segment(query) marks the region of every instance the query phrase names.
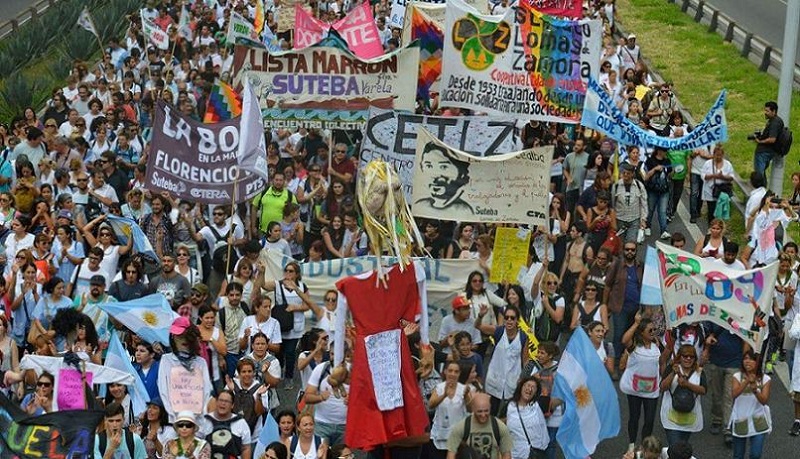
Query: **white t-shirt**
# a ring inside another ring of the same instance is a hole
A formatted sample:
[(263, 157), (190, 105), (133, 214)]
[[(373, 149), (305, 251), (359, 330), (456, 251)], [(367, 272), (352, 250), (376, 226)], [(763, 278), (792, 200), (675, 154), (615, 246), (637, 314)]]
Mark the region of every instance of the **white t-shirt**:
[[(238, 338), (240, 339), (245, 336), (245, 330), (250, 329), (250, 338), (260, 331), (266, 335), (270, 345), (274, 343), (278, 344), (282, 343), (282, 338), (280, 330), (280, 325), (276, 319), (270, 317), (264, 322), (258, 323), (255, 315), (248, 315), (243, 321), (240, 327)], [(241, 350), (247, 353), (252, 351), (249, 341), (246, 348)]]
[[(314, 415), (315, 421), (324, 423), (342, 425), (346, 423), (347, 411), (347, 406), (342, 399), (335, 396), (331, 386), (327, 380), (328, 373), (324, 370), (333, 364), (330, 363), (323, 363), (314, 368), (308, 381), (308, 386), (316, 388), (319, 394), (329, 390), (331, 396), (326, 400), (315, 405)], [(345, 389), (349, 394), (349, 384), (344, 384)], [(323, 371), (327, 374), (323, 378)]]

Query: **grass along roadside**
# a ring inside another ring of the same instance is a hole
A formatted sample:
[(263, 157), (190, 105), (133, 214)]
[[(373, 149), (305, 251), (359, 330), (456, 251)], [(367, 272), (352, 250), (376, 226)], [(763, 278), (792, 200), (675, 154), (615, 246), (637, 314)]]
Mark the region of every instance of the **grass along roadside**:
[[(778, 82), (774, 77), (758, 71), (757, 67), (739, 53), (733, 44), (724, 42), (721, 36), (694, 22), (691, 17), (681, 12), (679, 5), (662, 0), (617, 0), (617, 19), (628, 33), (635, 33), (643, 54), (649, 61), (653, 71), (658, 73), (666, 80), (672, 81), (679, 99), (696, 120), (702, 119), (722, 89), (728, 89), (726, 109), (729, 139), (725, 146), (728, 157), (738, 174), (746, 180), (753, 168), (754, 144), (746, 139), (747, 135), (764, 127), (763, 104), (769, 100), (777, 100)], [(789, 177), (792, 172), (800, 169), (797, 162), (800, 157), (800, 142), (796, 142), (786, 160), (786, 171), (784, 181), (784, 195), (790, 194), (791, 181)], [(800, 92), (794, 91), (791, 110), (793, 117), (789, 124), (794, 132), (799, 132), (800, 104)], [(733, 234), (744, 230), (738, 217), (729, 223)], [(797, 225), (793, 225), (789, 233), (796, 241), (800, 235)]]

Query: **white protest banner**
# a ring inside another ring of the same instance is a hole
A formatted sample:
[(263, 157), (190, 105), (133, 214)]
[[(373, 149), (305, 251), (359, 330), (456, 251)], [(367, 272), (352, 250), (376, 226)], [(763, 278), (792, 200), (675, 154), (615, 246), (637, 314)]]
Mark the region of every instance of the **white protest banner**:
[(419, 47), (404, 48), (371, 60), (362, 60), (343, 50), (330, 47), (313, 47), (298, 51), (271, 53), (265, 49), (236, 46), (233, 65), (235, 86), (242, 85), (243, 78), (249, 79), (260, 99), (262, 109), (279, 109), (285, 112), (289, 109), (304, 111), (315, 110), (332, 112), (345, 111), (363, 111), (365, 117), (369, 106), (414, 111), (417, 79), (410, 76), (409, 69), (417, 69), (419, 61)]
[[(427, 295), (429, 304), (430, 334), (435, 340), (442, 317), (451, 313), (452, 309), (450, 304), (453, 298), (463, 290), (470, 273), (480, 269), (478, 260), (415, 258), (423, 264), (427, 279)], [(370, 271), (377, 268), (378, 259), (373, 256), (368, 256), (301, 263), (302, 281), (308, 286), (311, 297), (318, 304), (322, 305), (325, 292), (335, 288), (335, 283), (346, 277)], [(283, 279), (283, 269), (287, 263), (294, 260), (279, 252), (264, 249), (259, 257), (266, 267), (265, 279), (278, 280)], [(383, 257), (382, 262), (385, 266), (397, 262), (393, 257)]]
[(248, 40), (254, 40), (259, 35), (256, 33), (254, 25), (246, 18), (235, 12), (231, 12), (229, 26), (226, 38), (227, 43), (232, 44), (236, 43), (237, 38), (244, 38)]
[(374, 159), (381, 159), (392, 164), (399, 175), (406, 197), (410, 202), (413, 180), (418, 128), (424, 127), (445, 143), (456, 147), (460, 150), (479, 157), (520, 150), (521, 144), (516, 133), (514, 120), (482, 116), (440, 117), (418, 115), (396, 111), (371, 108), (369, 114), (361, 146), (361, 168)]
[(158, 48), (164, 50), (169, 49), (169, 37), (166, 32), (161, 29), (154, 23), (146, 18), (142, 17), (142, 32), (146, 39), (154, 44)]
[(724, 107), (726, 100), (726, 90), (722, 91), (716, 101), (700, 124), (696, 125), (692, 132), (680, 138), (673, 138), (663, 137), (650, 133), (631, 121), (618, 109), (609, 96), (596, 80), (591, 79), (588, 86), (581, 122), (583, 126), (597, 130), (624, 145), (635, 145), (641, 148), (663, 147), (668, 150), (691, 150), (726, 141), (728, 137), (726, 116)]
[(730, 269), (712, 258), (702, 258), (659, 242), (657, 244), (664, 312), (668, 328), (687, 323), (710, 321), (723, 327), (741, 338), (756, 350), (760, 349), (767, 327), (767, 321), (771, 309), (778, 268), (777, 262), (761, 268), (746, 271)]
[(461, 0), (447, 0), (443, 64), (440, 89), (440, 102), (442, 106), (461, 107), (497, 115), (511, 115), (521, 119), (534, 119), (578, 124), (583, 106), (588, 78), (599, 74), (602, 23), (598, 20), (567, 20), (545, 15), (525, 4), (510, 9), (502, 16), (481, 15)]
[[(389, 27), (404, 28), (406, 24), (407, 16), (409, 7), (413, 5), (423, 9), (427, 14), (430, 10), (431, 17), (440, 21), (439, 24), (444, 28), (444, 12), (446, 5), (446, 0), (422, 0), (418, 1), (402, 0), (394, 0), (392, 4), (388, 23)], [(482, 14), (489, 14), (488, 2), (485, 0), (464, 0), (465, 3), (473, 7), (477, 11)], [(405, 32), (401, 36), (406, 37)]]
[(267, 186), (263, 178), (239, 168), (237, 157), (240, 138), (240, 119), (236, 118), (213, 124), (205, 124), (178, 113), (177, 109), (160, 100), (156, 106), (151, 143), (151, 152), (148, 158), (145, 181), (148, 189), (154, 191), (168, 191), (174, 196), (183, 200), (213, 204), (230, 204), (236, 187), (235, 196), (238, 203), (251, 198)]
[(482, 158), (476, 157), (450, 147), (437, 139), (427, 129), (419, 128), (417, 134), (417, 144), (411, 209), (414, 216), (445, 220), (496, 223), (518, 223), (536, 225), (548, 225), (547, 213), (550, 184), (550, 165), (553, 155), (553, 146), (536, 148)]

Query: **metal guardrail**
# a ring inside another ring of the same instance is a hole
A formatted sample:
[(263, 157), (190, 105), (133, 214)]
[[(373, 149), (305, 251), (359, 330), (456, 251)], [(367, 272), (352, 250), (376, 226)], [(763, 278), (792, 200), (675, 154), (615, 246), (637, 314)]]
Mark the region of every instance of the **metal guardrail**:
[(60, 2), (62, 0), (40, 0), (32, 6), (24, 10), (13, 19), (0, 23), (0, 40), (4, 39), (16, 31), (26, 23), (42, 14), (50, 7)]
[[(782, 52), (774, 48), (780, 44), (770, 44), (764, 39), (741, 27), (731, 18), (710, 5), (704, 0), (665, 0), (670, 3), (680, 4), (681, 10), (692, 17), (697, 22), (708, 26), (708, 31), (717, 33), (740, 50), (741, 55), (757, 65), (760, 71), (779, 77), (782, 64)], [(793, 79), (795, 88), (800, 89), (800, 66), (795, 63)]]

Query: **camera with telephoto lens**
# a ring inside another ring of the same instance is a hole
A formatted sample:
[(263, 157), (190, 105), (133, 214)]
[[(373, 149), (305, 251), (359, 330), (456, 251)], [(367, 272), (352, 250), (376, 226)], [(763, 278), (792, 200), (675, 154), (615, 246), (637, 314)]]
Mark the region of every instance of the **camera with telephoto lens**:
[(747, 140), (754, 141), (752, 140), (760, 139), (761, 133), (760, 131), (756, 131), (752, 134), (747, 136)]

